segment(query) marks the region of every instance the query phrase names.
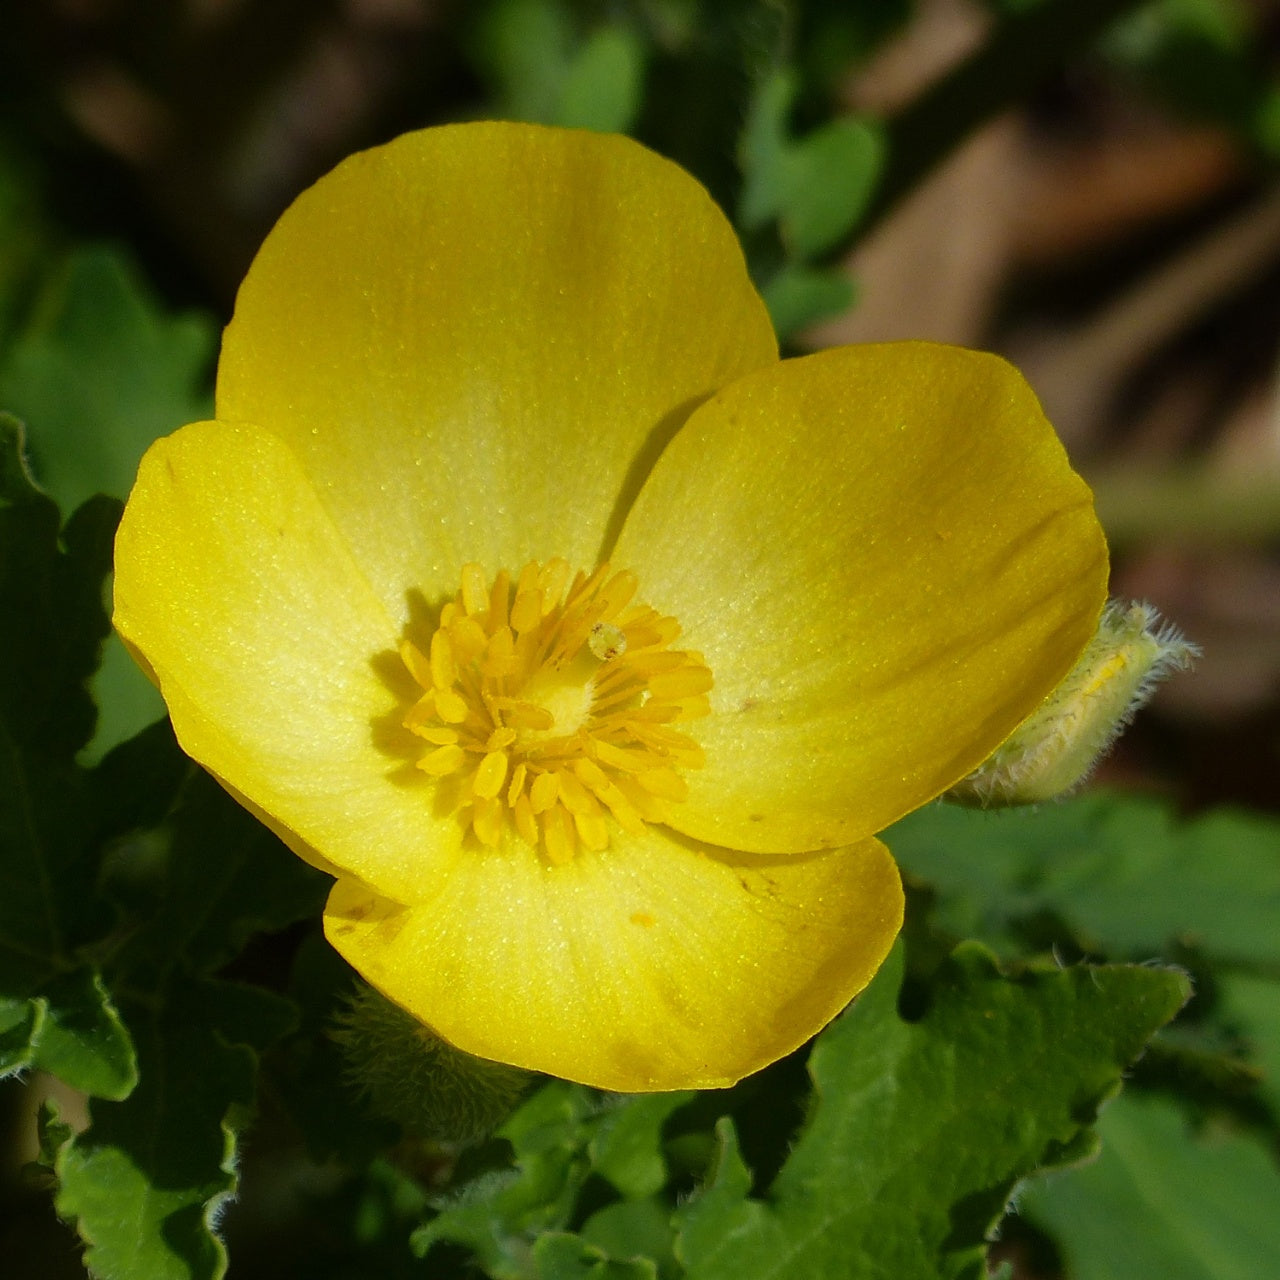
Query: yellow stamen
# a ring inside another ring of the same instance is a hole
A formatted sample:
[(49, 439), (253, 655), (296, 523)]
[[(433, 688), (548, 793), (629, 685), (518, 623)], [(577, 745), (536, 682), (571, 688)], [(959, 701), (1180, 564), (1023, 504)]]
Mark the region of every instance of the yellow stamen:
[(548, 812), (544, 820), (544, 844), (549, 860), (555, 865), (565, 865), (573, 858), (575, 845), (574, 834), (571, 822), (566, 811), (557, 805)]
[(528, 765), (523, 761), (517, 764), (512, 774), (512, 780), (506, 798), (508, 806), (514, 809), (518, 802), (523, 796), (524, 785), (528, 771)]
[(467, 719), (468, 709), (466, 701), (453, 690), (437, 689), (434, 695), (434, 702), (437, 713), (442, 721), (449, 724), (461, 724)]
[(672, 725), (708, 715), (712, 675), (699, 653), (670, 648), (681, 632), (677, 621), (633, 600), (639, 585), (635, 575), (603, 564), (572, 576), (566, 560), (527, 563), (516, 575), (501, 570), (491, 581), (478, 564), (464, 565), (458, 595), (442, 607), (435, 632), (407, 637), (399, 653), (422, 694), (404, 712), (404, 726), (431, 746), (417, 766), (432, 778), (449, 778), (460, 821), (479, 844), (496, 848), (511, 835), (538, 849), (551, 866), (565, 865), (581, 851), (604, 852), (615, 828), (637, 836), (689, 793), (683, 772), (703, 765), (702, 748)]
[(506, 780), (507, 756), (503, 751), (493, 751), (485, 755), (474, 777), (472, 787), (474, 794), (485, 799), (496, 798)]
[(454, 771), (462, 765), (465, 759), (465, 752), (456, 745), (447, 745), (439, 747), (418, 761), (418, 768), (434, 776), (444, 776)]
[(430, 648), (430, 667), (433, 683), (437, 690), (446, 690), (451, 688), (457, 679), (457, 669), (454, 662), (452, 645), (448, 633), (443, 629), (439, 629), (432, 637)]

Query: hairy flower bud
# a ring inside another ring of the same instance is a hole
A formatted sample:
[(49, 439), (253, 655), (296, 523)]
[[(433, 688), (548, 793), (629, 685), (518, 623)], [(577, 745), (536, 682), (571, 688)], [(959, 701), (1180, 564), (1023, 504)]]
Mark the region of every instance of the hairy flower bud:
[(481, 1059), (455, 1049), (371, 987), (361, 984), (331, 1034), (343, 1051), (348, 1080), (367, 1095), (374, 1111), (396, 1122), (412, 1137), (448, 1142), (470, 1142), (489, 1135), (509, 1114), (529, 1080), (529, 1072)]
[(1189, 668), (1200, 652), (1174, 626), (1162, 620), (1152, 605), (1111, 601), (1104, 608), (1096, 634), (1066, 678), (984, 763), (947, 793), (950, 800), (983, 808), (1037, 803), (1066, 794), (1082, 783), (1138, 710), (1149, 700), (1159, 682), (1174, 670)]

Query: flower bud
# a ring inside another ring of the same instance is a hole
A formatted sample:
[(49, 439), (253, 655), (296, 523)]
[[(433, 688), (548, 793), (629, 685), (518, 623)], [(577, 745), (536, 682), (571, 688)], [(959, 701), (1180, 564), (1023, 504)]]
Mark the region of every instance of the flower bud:
[(1173, 670), (1189, 668), (1200, 651), (1148, 604), (1111, 601), (1104, 608), (1095, 636), (1064, 680), (984, 763), (949, 791), (946, 798), (965, 805), (997, 807), (1036, 803), (1066, 794), (1083, 782), (1137, 711), (1149, 700), (1159, 682)]
[(507, 1117), (529, 1081), (529, 1072), (481, 1059), (457, 1050), (368, 985), (360, 984), (331, 1034), (343, 1052), (348, 1080), (367, 1095), (373, 1111), (399, 1124), (408, 1136), (435, 1141), (465, 1143), (485, 1137)]

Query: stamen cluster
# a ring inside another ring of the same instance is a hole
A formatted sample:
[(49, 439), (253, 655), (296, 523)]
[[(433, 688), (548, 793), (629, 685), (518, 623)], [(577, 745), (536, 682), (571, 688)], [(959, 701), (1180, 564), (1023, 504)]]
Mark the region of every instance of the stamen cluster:
[(405, 715), (404, 726), (432, 746), (416, 765), (427, 774), (450, 784), (460, 818), (482, 844), (496, 847), (510, 828), (557, 866), (569, 862), (580, 847), (603, 851), (610, 842), (610, 819), (625, 831), (641, 834), (648, 822), (665, 822), (668, 805), (686, 799), (683, 770), (703, 765), (702, 748), (671, 725), (708, 714), (712, 675), (699, 653), (670, 648), (681, 632), (677, 621), (633, 600), (639, 584), (634, 574), (602, 565), (589, 575), (580, 570), (569, 583), (570, 564), (559, 559), (526, 564), (515, 579), (504, 569), (490, 582), (479, 564), (464, 565), (459, 594), (444, 606), (428, 645), (404, 641), (400, 656), (424, 693)]

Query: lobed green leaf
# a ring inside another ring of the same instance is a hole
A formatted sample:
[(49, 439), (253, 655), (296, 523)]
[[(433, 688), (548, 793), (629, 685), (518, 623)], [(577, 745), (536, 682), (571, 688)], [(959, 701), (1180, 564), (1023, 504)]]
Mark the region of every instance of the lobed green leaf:
[(23, 1000), (0, 997), (0, 1077), (28, 1068), (45, 1071), (91, 1096), (116, 1100), (127, 1097), (137, 1083), (137, 1062), (130, 1037), (97, 972), (87, 967), (60, 975), (44, 984), (39, 995)]
[(853, 305), (857, 295), (855, 284), (844, 271), (808, 267), (792, 263), (785, 265), (763, 284), (761, 291), (776, 333), (784, 341), (804, 328), (843, 313)]
[(435, 1217), (413, 1234), (413, 1248), (423, 1257), (438, 1242), (447, 1241), (470, 1249), (485, 1272), (499, 1280), (523, 1280), (527, 1275), (526, 1260), (534, 1239), (544, 1231), (563, 1231), (569, 1224), (577, 1196), (590, 1171), (586, 1148), (592, 1132), (592, 1117), (599, 1105), (590, 1089), (553, 1080), (528, 1099), (499, 1130), (498, 1136), (510, 1142), (515, 1161), (510, 1169), (483, 1174), (451, 1200), (442, 1202)]
[[(498, 1131), (499, 1140), (510, 1144), (511, 1160), (506, 1169), (485, 1169), (453, 1199), (439, 1204), (435, 1216), (414, 1235), (414, 1248), (423, 1255), (438, 1241), (467, 1246), (488, 1274), (498, 1277), (527, 1277), (530, 1252), (539, 1260), (537, 1274), (648, 1280), (656, 1274), (650, 1248), (673, 1263), (668, 1207), (656, 1198), (669, 1182), (670, 1171), (663, 1152), (665, 1124), (696, 1095), (683, 1093), (612, 1097), (560, 1081), (550, 1081), (528, 1099)], [(575, 1216), (584, 1187), (592, 1177), (601, 1179), (623, 1198), (597, 1211), (581, 1238), (566, 1232)], [(638, 1241), (629, 1234), (634, 1228), (643, 1231)]]
[(34, 449), (36, 475), (63, 510), (73, 510), (99, 492), (123, 499), (131, 489), (140, 456), (155, 438), (208, 415), (211, 408), (210, 376), (218, 331), (210, 318), (192, 313), (173, 317), (158, 304), (126, 253), (112, 247), (89, 245), (74, 249), (47, 277), (24, 328), (0, 359), (0, 406), (39, 427)]
[(1090, 1150), (1089, 1122), (1153, 1032), (1176, 1012), (1188, 995), (1187, 979), (1174, 971), (1132, 967), (1079, 968), (1002, 978), (986, 950), (970, 943), (959, 948), (936, 977), (920, 1019), (906, 1020), (896, 1006), (903, 964), (900, 949), (854, 1006), (820, 1037), (809, 1060), (815, 1095), (812, 1114), (765, 1200), (750, 1196), (751, 1178), (730, 1123), (722, 1121), (718, 1165), (709, 1185), (677, 1213), (677, 1254), (694, 1280), (810, 1276), (932, 1280), (982, 1275), (985, 1241), (1019, 1180), (1039, 1168), (1078, 1159)]
[(596, 1211), (583, 1224), (580, 1238), (602, 1251), (608, 1257), (626, 1259), (640, 1257), (652, 1261), (661, 1280), (672, 1280), (684, 1274), (674, 1254), (674, 1240), (671, 1219), (672, 1206), (665, 1197), (654, 1196), (646, 1199), (618, 1201)]
[(594, 1170), (603, 1177), (624, 1197), (639, 1199), (656, 1194), (666, 1185), (669, 1167), (663, 1153), (663, 1130), (671, 1115), (696, 1096), (688, 1091), (636, 1096), (602, 1112), (588, 1147)]
[(86, 1247), (85, 1262), (99, 1280), (217, 1280), (226, 1273), (228, 1255), (216, 1229), (220, 1213), (236, 1188), (236, 1136), (252, 1110), (256, 1077), (256, 1048), (270, 1043), (291, 1025), (289, 1004), (255, 988), (200, 981), (172, 991), (169, 1004), (159, 1008), (134, 1005), (128, 1009), (141, 1067), (139, 1084), (126, 1101), (94, 1103), (91, 1128), (59, 1149), (54, 1166), (59, 1182), (55, 1201), (59, 1214), (75, 1225)]

